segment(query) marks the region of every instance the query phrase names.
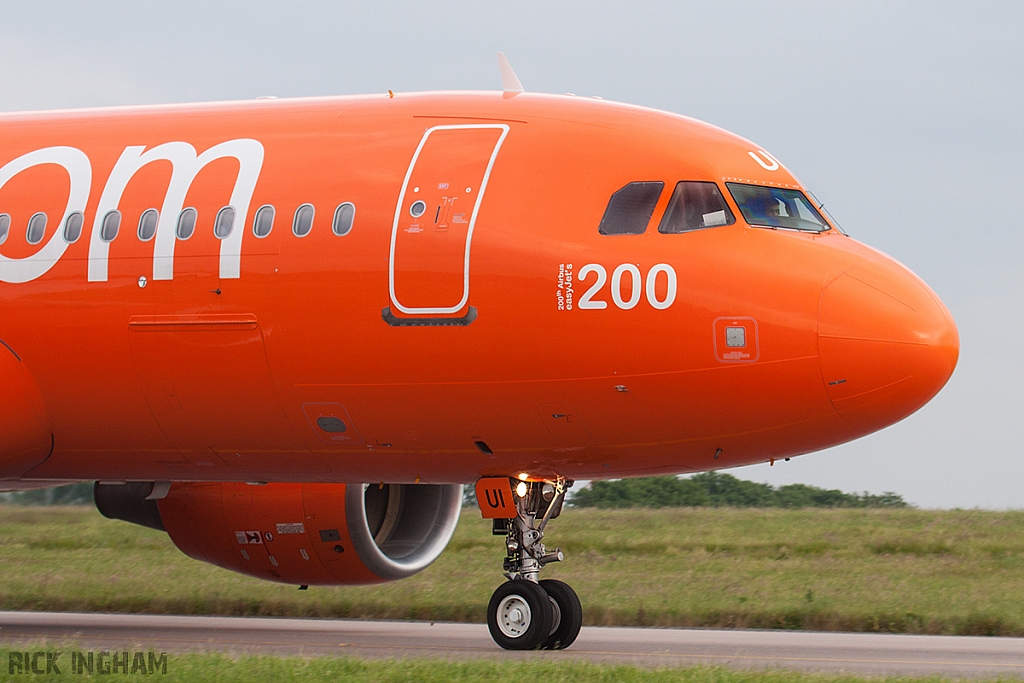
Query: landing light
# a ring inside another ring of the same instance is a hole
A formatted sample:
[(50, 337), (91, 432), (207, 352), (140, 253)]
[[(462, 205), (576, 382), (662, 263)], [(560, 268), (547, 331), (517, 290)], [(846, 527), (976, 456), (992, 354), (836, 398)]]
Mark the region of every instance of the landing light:
[(517, 495), (521, 498), (525, 497), (528, 490), (528, 486), (525, 482), (521, 482), (516, 486), (516, 491)]

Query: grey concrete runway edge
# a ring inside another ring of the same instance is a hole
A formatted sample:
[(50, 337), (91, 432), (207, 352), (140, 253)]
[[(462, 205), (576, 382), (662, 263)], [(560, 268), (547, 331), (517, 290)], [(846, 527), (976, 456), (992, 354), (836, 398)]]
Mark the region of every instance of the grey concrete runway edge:
[(582, 660), (656, 667), (671, 667), (707, 664), (746, 668), (772, 668), (879, 674), (940, 674), (950, 676), (1024, 675), (1024, 639), (1004, 638), (773, 631), (584, 627), (574, 646), (562, 652), (509, 652), (497, 648), (484, 625), (472, 624), (312, 619), (21, 612), (0, 612), (0, 649), (14, 649), (23, 645), (60, 646), (74, 645), (82, 649), (156, 649), (171, 653), (200, 652), (262, 653), (288, 655), (346, 655), (364, 658), (401, 658)]

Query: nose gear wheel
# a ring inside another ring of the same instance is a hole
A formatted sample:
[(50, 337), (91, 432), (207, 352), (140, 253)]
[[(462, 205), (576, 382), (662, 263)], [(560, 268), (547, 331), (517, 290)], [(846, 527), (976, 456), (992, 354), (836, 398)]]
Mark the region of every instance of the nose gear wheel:
[(541, 644), (540, 649), (551, 650), (558, 650), (567, 648), (574, 642), (579, 633), (582, 623), (582, 609), (580, 600), (574, 590), (567, 584), (559, 580), (549, 579), (538, 582), (556, 606), (559, 618), (553, 625), (551, 633), (547, 639)]
[(502, 584), (492, 595), (488, 608), (487, 623), (492, 637), (500, 647), (510, 650), (527, 650), (536, 649), (550, 637), (553, 614), (553, 608), (547, 593), (536, 583), (524, 580), (513, 580)]

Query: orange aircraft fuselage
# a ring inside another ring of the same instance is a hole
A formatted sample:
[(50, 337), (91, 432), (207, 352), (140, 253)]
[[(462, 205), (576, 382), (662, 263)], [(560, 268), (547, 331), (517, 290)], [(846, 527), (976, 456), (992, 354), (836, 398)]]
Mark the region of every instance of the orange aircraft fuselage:
[[(959, 338), (950, 314), (924, 283), (897, 262), (833, 229), (811, 232), (749, 226), (726, 183), (801, 190), (801, 184), (769, 154), (731, 133), (681, 116), (585, 98), (493, 93), (445, 93), (150, 107), (0, 116), (0, 225), (0, 319), (2, 399), (0, 480), (78, 480), (471, 483), (483, 476), (596, 479), (717, 469), (798, 455), (855, 439), (912, 414), (943, 386), (956, 365)], [(679, 181), (716, 183), (736, 222), (671, 235), (657, 230)], [(631, 183), (664, 184), (645, 229), (640, 234), (600, 234), (611, 195)]]

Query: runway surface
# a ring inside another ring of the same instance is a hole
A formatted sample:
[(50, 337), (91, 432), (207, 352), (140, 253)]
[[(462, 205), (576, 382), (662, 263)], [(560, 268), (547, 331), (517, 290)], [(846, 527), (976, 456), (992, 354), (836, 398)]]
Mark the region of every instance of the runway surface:
[(573, 647), (563, 652), (505, 652), (493, 643), (484, 624), (266, 618), (170, 616), (109, 614), (0, 612), (0, 648), (74, 646), (84, 650), (156, 650), (174, 653), (206, 651), (314, 655), (346, 655), (368, 658), (432, 657), (451, 659), (569, 659), (663, 667), (711, 664), (745, 668), (771, 668), (853, 672), (865, 674), (941, 674), (949, 676), (1024, 675), (1024, 639), (1001, 638), (766, 631), (585, 627)]

